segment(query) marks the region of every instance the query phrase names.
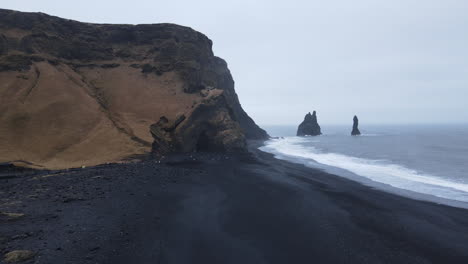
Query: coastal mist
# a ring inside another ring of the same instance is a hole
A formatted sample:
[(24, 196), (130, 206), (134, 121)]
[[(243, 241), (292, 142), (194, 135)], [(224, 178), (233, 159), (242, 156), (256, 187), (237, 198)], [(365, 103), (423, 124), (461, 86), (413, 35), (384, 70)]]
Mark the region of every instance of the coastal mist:
[(275, 126), (265, 127), (271, 136), (279, 138), (270, 139), (261, 150), (272, 153), (278, 158), (301, 163), (307, 166), (318, 168), (381, 189), (425, 200), (433, 200), (447, 202), (456, 201), (460, 206), (465, 207), (468, 200), (468, 125), (440, 125), (436, 126), (422, 125), (399, 125), (395, 126), (383, 125), (374, 125), (361, 127), (362, 136), (350, 136), (350, 126), (323, 126), (323, 135), (312, 137), (295, 137), (296, 127), (290, 126)]

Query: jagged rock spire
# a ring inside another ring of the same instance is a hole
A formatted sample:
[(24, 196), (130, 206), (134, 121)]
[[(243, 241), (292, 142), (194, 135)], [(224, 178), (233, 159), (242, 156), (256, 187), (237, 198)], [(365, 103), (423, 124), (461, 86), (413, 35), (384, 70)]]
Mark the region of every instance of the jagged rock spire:
[(353, 126), (352, 130), (351, 135), (356, 136), (354, 135), (359, 135), (361, 134), (358, 128), (358, 125), (359, 121), (356, 115), (355, 115), (353, 119)]
[(309, 113), (305, 115), (304, 120), (299, 126), (297, 132), (297, 136), (304, 136), (308, 135), (312, 136), (321, 135), (321, 129), (317, 121), (316, 111), (313, 111), (313, 114)]

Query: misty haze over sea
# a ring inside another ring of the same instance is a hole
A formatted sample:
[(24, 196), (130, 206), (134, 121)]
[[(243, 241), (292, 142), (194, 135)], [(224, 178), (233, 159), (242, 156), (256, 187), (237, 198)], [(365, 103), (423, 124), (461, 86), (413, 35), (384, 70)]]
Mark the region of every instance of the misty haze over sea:
[(348, 178), (382, 189), (395, 188), (420, 194), (438, 197), (456, 201), (468, 202), (468, 125), (366, 125), (361, 127), (362, 136), (350, 136), (351, 126), (322, 126), (323, 135), (314, 137), (295, 137), (297, 126), (265, 126), (271, 136), (284, 137), (270, 140), (260, 149), (275, 154), (277, 158), (284, 159), (327, 170)]

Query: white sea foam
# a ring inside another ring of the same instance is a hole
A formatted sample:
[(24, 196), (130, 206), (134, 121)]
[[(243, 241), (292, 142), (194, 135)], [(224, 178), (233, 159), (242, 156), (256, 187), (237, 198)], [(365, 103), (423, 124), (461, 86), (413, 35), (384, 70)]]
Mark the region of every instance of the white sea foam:
[(360, 135), (361, 137), (364, 136), (372, 137), (377, 136), (382, 136), (379, 134), (372, 134), (368, 133), (364, 133)]
[(343, 169), (368, 179), (374, 182), (392, 186), (401, 189), (419, 193), (457, 201), (468, 202), (468, 184), (451, 181), (438, 176), (426, 174), (400, 165), (390, 163), (380, 160), (372, 160), (354, 157), (336, 153), (323, 153), (311, 146), (304, 145), (304, 143), (309, 143), (308, 139), (296, 137), (288, 137), (281, 139), (274, 139), (267, 142), (265, 146), (261, 147), (261, 150), (275, 154), (279, 158), (297, 158), (297, 160), (302, 160), (305, 165), (309, 165), (308, 160), (312, 160), (318, 163)]

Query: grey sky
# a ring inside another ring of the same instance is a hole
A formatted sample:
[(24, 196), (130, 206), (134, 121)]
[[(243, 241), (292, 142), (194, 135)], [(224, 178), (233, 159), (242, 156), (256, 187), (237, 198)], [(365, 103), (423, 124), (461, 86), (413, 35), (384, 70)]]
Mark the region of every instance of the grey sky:
[(132, 24), (169, 22), (189, 26), (205, 34), (214, 41), (214, 53), (227, 61), (236, 82), (236, 89), (245, 110), (260, 124), (298, 124), (307, 111), (317, 110), (320, 123), (351, 123), (354, 113), (359, 116), (361, 123), (389, 123), (468, 122), (468, 1), (464, 0), (389, 0), (265, 1), (210, 1), (206, 0), (188, 1), (175, 0), (169, 1), (124, 1), (82, 0), (78, 1), (28, 0), (2, 0), (0, 7), (24, 11), (39, 11), (58, 16), (87, 22)]

